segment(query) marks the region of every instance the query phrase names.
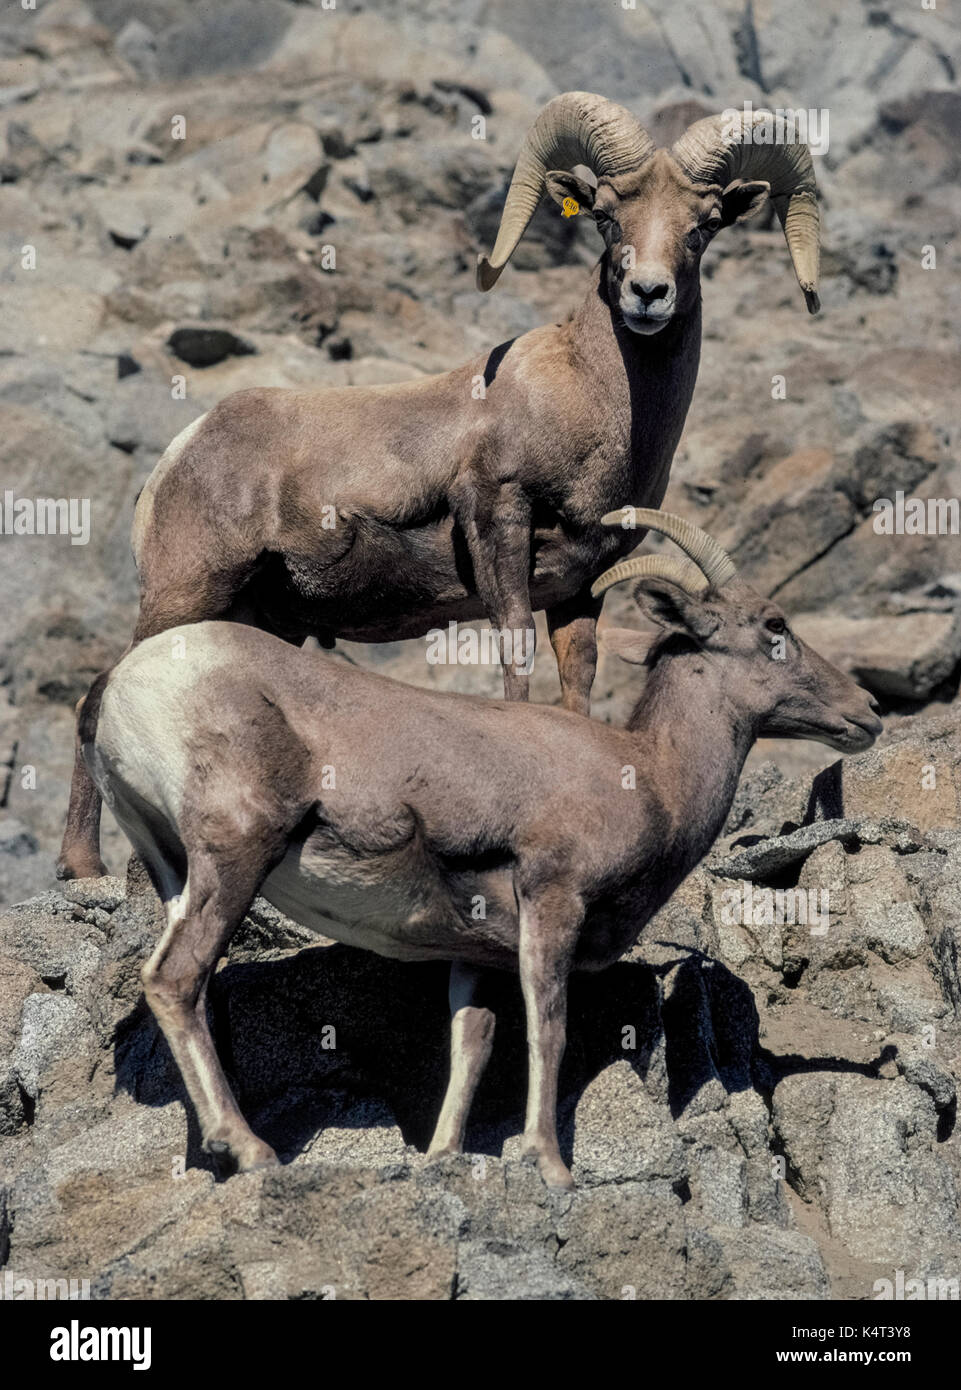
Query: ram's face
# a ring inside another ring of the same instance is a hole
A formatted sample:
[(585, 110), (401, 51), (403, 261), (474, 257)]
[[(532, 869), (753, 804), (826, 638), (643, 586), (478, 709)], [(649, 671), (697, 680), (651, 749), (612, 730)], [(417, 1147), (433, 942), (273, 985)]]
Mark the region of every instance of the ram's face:
[(698, 297), (701, 255), (720, 229), (757, 212), (767, 196), (768, 184), (735, 182), (725, 188), (697, 188), (689, 181), (666, 151), (658, 151), (639, 171), (618, 179), (600, 180), (591, 211), (607, 248), (607, 289), (612, 310), (630, 331), (647, 336), (661, 331), (676, 315), (692, 309)]

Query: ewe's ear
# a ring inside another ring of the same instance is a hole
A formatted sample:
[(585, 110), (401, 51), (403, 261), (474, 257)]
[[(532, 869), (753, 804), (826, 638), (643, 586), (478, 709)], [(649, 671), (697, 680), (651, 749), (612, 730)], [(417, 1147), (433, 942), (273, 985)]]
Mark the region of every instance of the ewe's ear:
[(742, 222), (756, 215), (762, 208), (770, 190), (770, 183), (762, 181), (744, 181), (736, 180), (725, 188), (721, 196), (721, 206), (723, 225), (728, 226), (738, 222)]
[(561, 207), (566, 199), (571, 198), (578, 204), (578, 211), (592, 212), (595, 196), (595, 188), (583, 177), (572, 171), (553, 170), (545, 174), (545, 183), (548, 194)]
[(641, 665), (645, 663), (651, 644), (651, 636), (645, 636), (636, 630), (627, 628), (606, 628), (598, 632), (598, 635), (602, 648), (630, 664)]
[(679, 632), (691, 637), (700, 643), (705, 642), (717, 629), (720, 621), (716, 615), (710, 611), (701, 598), (693, 596), (680, 586), (667, 579), (656, 577), (651, 577), (641, 580), (635, 590), (634, 597), (645, 616), (667, 630)]

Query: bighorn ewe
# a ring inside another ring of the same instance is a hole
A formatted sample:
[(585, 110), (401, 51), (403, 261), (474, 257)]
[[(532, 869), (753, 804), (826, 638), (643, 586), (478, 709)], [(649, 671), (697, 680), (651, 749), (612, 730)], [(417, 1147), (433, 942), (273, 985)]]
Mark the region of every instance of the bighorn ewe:
[[(806, 146), (749, 144), (747, 127), (730, 138), (719, 117), (697, 121), (670, 151), (658, 149), (630, 112), (598, 96), (574, 92), (557, 97), (539, 114), (522, 148), (491, 257), (478, 263), (478, 286), (492, 287), (527, 226), (544, 191), (591, 211), (607, 245), (582, 305), (566, 323), (534, 330), (443, 376), (376, 388), (247, 390), (233, 394), (176, 438), (154, 470), (138, 502), (132, 539), (142, 586), (134, 643), (175, 625), (217, 617), (239, 618), (296, 643), (312, 634), (330, 646), (336, 637), (375, 642), (414, 637), (452, 621), (488, 617), (495, 629), (529, 634), (524, 668), (504, 667), (506, 698), (526, 698), (533, 637), (532, 609), (546, 609), (566, 708), (587, 714), (596, 659), (594, 577), (640, 537), (606, 531), (596, 518), (618, 503), (659, 505), (692, 394), (700, 354), (700, 256), (718, 229), (747, 217), (771, 194), (809, 309), (817, 308), (818, 216), (811, 158)], [(74, 878), (103, 872), (98, 846), (100, 804), (78, 753), (58, 874)]]
[(793, 635), (778, 607), (737, 578), (731, 561), (709, 536), (668, 513), (637, 511), (636, 524), (664, 532), (693, 558), (708, 581), (674, 557), (648, 556), (621, 561), (593, 586), (598, 598), (612, 584), (640, 575), (635, 598), (665, 632), (649, 651), (639, 633), (621, 630), (611, 634), (621, 655), (648, 667), (645, 689), (624, 730), (558, 708), (424, 691), (282, 643), (253, 627), (210, 621), (146, 640), (96, 683), (80, 720), (83, 752), (95, 782), (140, 854), (166, 906), (168, 925), (143, 971), (147, 999), (169, 1043), (199, 1117), (205, 1148), (245, 1168), (276, 1162), (275, 1153), (249, 1129), (225, 1080), (208, 1031), (204, 1000), (210, 974), (258, 891), (300, 923), (349, 944), (402, 960), (453, 960), (451, 1077), (430, 1152), (460, 1151), (469, 1106), (492, 1046), (494, 1014), (475, 1003), (472, 987), (485, 967), (519, 970), (528, 1023), (530, 1071), (524, 1143), (549, 1185), (571, 1185), (555, 1134), (557, 1075), (564, 1044), (567, 979), (570, 969), (599, 970), (617, 959), (708, 849), (725, 821), (746, 755), (758, 735), (816, 739), (844, 752), (868, 748), (881, 728), (871, 696)]

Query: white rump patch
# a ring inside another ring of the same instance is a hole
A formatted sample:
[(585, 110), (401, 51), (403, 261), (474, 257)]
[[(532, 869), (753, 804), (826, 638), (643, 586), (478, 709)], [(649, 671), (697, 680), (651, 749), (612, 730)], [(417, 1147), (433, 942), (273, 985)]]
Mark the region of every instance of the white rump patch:
[(147, 480), (136, 505), (132, 533), (132, 546), (136, 563), (139, 569), (143, 538), (152, 518), (155, 492), (170, 468), (176, 463), (207, 417), (206, 411), (180, 432), (166, 449)]

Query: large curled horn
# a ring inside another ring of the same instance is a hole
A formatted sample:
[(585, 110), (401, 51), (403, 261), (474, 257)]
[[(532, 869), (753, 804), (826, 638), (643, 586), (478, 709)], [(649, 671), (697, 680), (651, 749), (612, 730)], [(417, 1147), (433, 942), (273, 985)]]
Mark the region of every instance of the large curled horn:
[(520, 241), (542, 197), (546, 172), (558, 168), (569, 170), (582, 163), (599, 176), (613, 177), (636, 169), (654, 152), (654, 142), (633, 115), (625, 108), (598, 95), (576, 91), (556, 96), (542, 109), (527, 134), (516, 165), (503, 210), (495, 245), (490, 257), (478, 256), (477, 285), (482, 291), (492, 288)]
[(746, 117), (742, 112), (708, 117), (693, 123), (672, 148), (673, 157), (694, 183), (726, 185), (735, 179), (767, 181), (770, 185), (770, 197), (784, 232), (795, 272), (809, 311), (816, 314), (820, 307), (819, 294), (820, 224), (813, 162), (806, 143), (762, 143), (754, 133), (754, 127), (773, 121), (771, 112), (753, 111)]
[(602, 574), (592, 585), (591, 593), (596, 599), (609, 588), (624, 581), (652, 577), (662, 577), (670, 580), (693, 596), (701, 595), (706, 587), (705, 579), (694, 566), (673, 556), (645, 555), (631, 557), (619, 562)]
[[(626, 507), (603, 515), (601, 521), (603, 525), (628, 529), (641, 528), (658, 532), (674, 542), (697, 566), (712, 587), (721, 588), (735, 577), (736, 569), (730, 557), (716, 541), (700, 528), (676, 515), (654, 509)], [(621, 562), (602, 574), (592, 587), (592, 594), (596, 596), (610, 585), (605, 581), (617, 571), (621, 571), (611, 584), (633, 576), (637, 571), (623, 572), (624, 567), (640, 563), (645, 557), (633, 557)]]

